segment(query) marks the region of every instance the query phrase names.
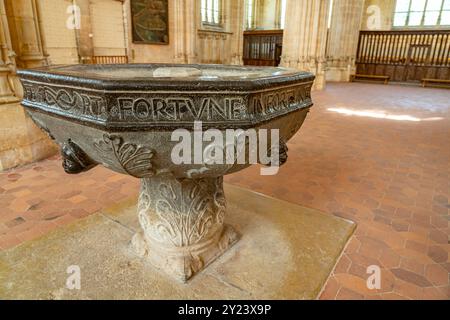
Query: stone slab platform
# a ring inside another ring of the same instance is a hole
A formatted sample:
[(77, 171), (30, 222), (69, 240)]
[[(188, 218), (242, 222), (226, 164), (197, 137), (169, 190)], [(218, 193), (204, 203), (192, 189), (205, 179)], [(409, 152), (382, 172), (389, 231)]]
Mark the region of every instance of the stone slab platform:
[[(135, 198), (61, 228), (40, 238), (0, 253), (0, 299), (315, 299), (320, 292), (348, 240), (355, 228), (355, 224), (346, 220), (230, 185), (224, 185), (228, 203), (226, 222), (234, 226), (241, 236), (240, 241), (186, 284), (176, 282), (133, 254), (130, 248), (130, 239), (138, 228)], [(66, 286), (68, 266), (79, 266), (81, 274), (81, 289), (69, 290)]]

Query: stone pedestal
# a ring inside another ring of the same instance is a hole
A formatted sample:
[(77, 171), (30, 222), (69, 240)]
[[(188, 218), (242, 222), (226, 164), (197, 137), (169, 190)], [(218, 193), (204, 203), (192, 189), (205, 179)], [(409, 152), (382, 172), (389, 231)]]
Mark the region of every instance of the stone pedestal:
[(138, 216), (142, 230), (133, 237), (132, 244), (137, 254), (146, 258), (156, 267), (184, 282), (202, 269), (225, 251), (238, 240), (238, 236), (232, 227), (224, 225), (226, 203), (223, 188), (223, 178), (185, 179), (176, 179), (171, 176), (159, 177), (141, 179), (141, 188), (138, 206)]

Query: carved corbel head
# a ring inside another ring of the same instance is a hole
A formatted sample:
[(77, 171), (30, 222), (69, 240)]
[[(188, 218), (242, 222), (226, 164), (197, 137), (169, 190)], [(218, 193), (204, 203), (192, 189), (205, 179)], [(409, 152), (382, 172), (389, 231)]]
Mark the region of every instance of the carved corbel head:
[(87, 171), (96, 166), (97, 164), (89, 158), (81, 148), (76, 144), (69, 139), (63, 143), (61, 150), (61, 154), (63, 158), (63, 162), (62, 164), (64, 169), (66, 173), (71, 174), (75, 174)]
[(269, 156), (272, 157), (273, 152), (279, 151), (278, 152), (279, 158), (274, 161), (270, 161), (269, 165), (272, 166), (280, 166), (284, 165), (287, 161), (288, 157), (288, 148), (284, 140), (280, 138), (278, 146), (275, 146), (269, 149)]

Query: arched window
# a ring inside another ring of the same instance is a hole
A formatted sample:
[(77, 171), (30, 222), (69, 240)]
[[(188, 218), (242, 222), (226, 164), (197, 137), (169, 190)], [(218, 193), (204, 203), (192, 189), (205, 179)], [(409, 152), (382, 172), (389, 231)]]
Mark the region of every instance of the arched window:
[(422, 27), (445, 26), (450, 26), (450, 0), (397, 0), (394, 16), (393, 27)]
[(202, 0), (201, 3), (201, 10), (202, 24), (207, 25), (219, 27), (222, 25), (222, 1), (220, 0)]

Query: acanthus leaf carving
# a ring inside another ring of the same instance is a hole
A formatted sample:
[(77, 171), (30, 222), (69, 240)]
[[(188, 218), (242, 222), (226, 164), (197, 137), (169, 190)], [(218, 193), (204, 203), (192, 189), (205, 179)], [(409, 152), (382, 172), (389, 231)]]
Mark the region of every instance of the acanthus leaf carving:
[[(141, 195), (138, 206), (140, 221), (145, 233), (152, 239), (162, 243), (170, 243), (175, 247), (191, 246), (208, 240), (216, 234), (223, 225), (226, 205), (222, 178), (188, 179), (167, 179), (156, 177), (142, 180)], [(150, 193), (155, 200), (151, 202)], [(153, 221), (151, 227), (148, 221)]]

